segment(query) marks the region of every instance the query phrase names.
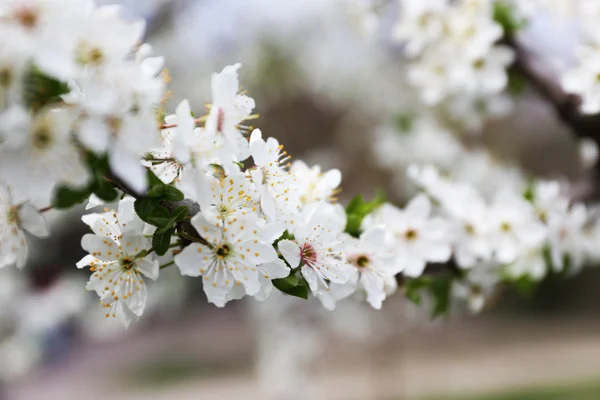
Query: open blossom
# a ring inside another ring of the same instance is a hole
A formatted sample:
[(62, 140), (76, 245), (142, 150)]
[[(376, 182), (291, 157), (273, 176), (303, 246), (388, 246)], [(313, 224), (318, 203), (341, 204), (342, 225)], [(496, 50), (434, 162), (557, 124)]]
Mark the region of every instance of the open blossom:
[(549, 215), (547, 219), (548, 233), (548, 239), (550, 247), (550, 254), (553, 267), (557, 270), (562, 271), (567, 265), (567, 258), (569, 267), (576, 271), (580, 269), (585, 261), (585, 228), (588, 221), (588, 214), (585, 204), (576, 204), (563, 213), (554, 213)]
[(522, 247), (532, 247), (539, 246), (546, 237), (547, 233), (545, 226), (540, 222), (536, 216), (533, 206), (520, 196), (507, 192), (501, 192), (496, 197), (490, 207), (488, 217), (491, 228), (490, 233), (490, 238), (494, 247), (494, 258), (500, 263), (507, 264), (515, 261)]
[(284, 258), (292, 268), (301, 267), (301, 272), (308, 283), (311, 290), (316, 297), (323, 295), (330, 290), (329, 283), (344, 284), (351, 282), (357, 276), (357, 271), (348, 264), (343, 258), (343, 239), (342, 232), (345, 225), (345, 214), (334, 205), (323, 203), (317, 205), (313, 211), (305, 216), (305, 223), (297, 227), (294, 236), (294, 240), (283, 240), (278, 243), (278, 248)]
[(50, 203), (55, 187), (60, 184), (78, 187), (85, 185), (88, 181), (88, 172), (83, 162), (83, 156), (73, 141), (71, 135), (72, 116), (66, 111), (58, 110), (41, 111), (34, 118), (30, 117), (26, 111), (18, 106), (14, 106), (0, 115), (0, 135), (5, 139), (0, 144), (0, 179), (11, 188), (11, 193), (14, 199), (19, 202), (29, 200), (44, 206)]
[(597, 47), (586, 46), (582, 46), (577, 49), (578, 66), (568, 71), (562, 76), (561, 83), (564, 90), (569, 93), (577, 95), (581, 97), (581, 112), (588, 114), (594, 114), (600, 112), (600, 80), (597, 79), (600, 74), (600, 52)]
[(237, 218), (256, 214), (257, 210), (256, 202), (257, 200), (257, 193), (255, 187), (248, 177), (241, 173), (235, 173), (219, 179), (208, 175), (202, 175), (197, 178), (196, 193), (196, 199), (200, 205), (203, 214), (207, 220), (214, 223), (218, 222), (222, 224), (236, 220)]
[(543, 248), (539, 247), (534, 247), (530, 248), (522, 248), (515, 261), (507, 266), (504, 271), (510, 278), (517, 279), (523, 277), (528, 277), (536, 281), (543, 279), (548, 274), (548, 264), (544, 254)]
[(245, 160), (249, 155), (248, 142), (242, 134), (238, 125), (250, 115), (255, 105), (254, 100), (244, 95), (238, 94), (239, 88), (238, 71), (242, 64), (238, 64), (226, 66), (219, 74), (213, 74), (212, 81), (212, 102), (209, 115), (205, 127), (207, 131), (210, 135), (221, 135), (232, 153), (239, 160)]
[(347, 263), (355, 267), (358, 272), (358, 278), (355, 286), (366, 293), (367, 302), (375, 309), (380, 309), (389, 292), (387, 283), (391, 280), (395, 280), (395, 275), (401, 272), (396, 262), (392, 253), (386, 244), (386, 230), (382, 227), (375, 227), (369, 229), (362, 233), (359, 239), (350, 238), (346, 238), (344, 242), (344, 258)]
[(338, 169), (333, 169), (323, 173), (319, 165), (309, 167), (302, 161), (297, 160), (291, 164), (290, 172), (295, 179), (294, 182), (300, 196), (300, 201), (302, 206), (321, 201), (327, 201), (335, 195), (337, 189), (341, 182), (341, 173)]
[(83, 221), (90, 226), (94, 233), (84, 235), (81, 242), (83, 249), (90, 253), (77, 263), (78, 268), (89, 267), (92, 273), (86, 288), (95, 292), (99, 295), (102, 306), (107, 309), (105, 316), (119, 318), (126, 327), (134, 320), (139, 319), (143, 313), (146, 305), (147, 293), (145, 278), (156, 280), (159, 274), (159, 265), (151, 251), (152, 245), (151, 240), (143, 235), (144, 224), (135, 213), (133, 206), (133, 199), (127, 198), (120, 202), (118, 213), (114, 211), (107, 211), (101, 214), (90, 214), (83, 217)]
[(250, 139), (250, 151), (256, 167), (250, 171), (250, 175), (260, 194), (260, 203), (262, 212), (271, 220), (275, 220), (279, 216), (284, 219), (292, 214), (297, 213), (299, 208), (299, 199), (298, 192), (294, 183), (294, 178), (285, 168), (285, 163), (289, 158), (283, 148), (276, 139), (270, 138), (266, 141), (262, 139), (260, 130), (254, 130)]
[(390, 245), (394, 252), (398, 268), (402, 270), (406, 276), (417, 277), (423, 273), (428, 262), (447, 262), (451, 255), (451, 246), (447, 236), (448, 228), (447, 222), (440, 218), (431, 216), (432, 206), (430, 201), (425, 195), (421, 194), (411, 200), (403, 210), (386, 203), (377, 209), (367, 223), (384, 225), (390, 234)]
[(444, 185), (443, 195), (439, 197), (442, 209), (447, 217), (449, 225), (449, 234), (452, 240), (455, 261), (459, 267), (470, 268), (482, 261), (486, 261), (491, 258), (493, 246), (490, 240), (490, 227), (487, 216), (488, 208), (483, 199), (471, 186), (457, 184), (451, 185)]
[(444, 29), (443, 13), (447, 11), (448, 5), (447, 0), (422, 1), (417, 2), (409, 0), (400, 0), (400, 16), (394, 28), (394, 37), (398, 40), (406, 43), (406, 51), (409, 56), (414, 56), (420, 54), (426, 47), (438, 40), (443, 33)]
[(27, 203), (23, 204), (14, 203), (11, 198), (10, 192), (4, 187), (0, 186), (0, 268), (14, 264), (19, 268), (24, 267), (28, 253), (28, 249), (24, 231), (39, 237), (45, 237), (49, 235), (44, 218), (32, 205)]
[(493, 295), (497, 286), (500, 281), (500, 269), (497, 263), (483, 263), (469, 271), (467, 276), (463, 279), (454, 282), (452, 288), (452, 294), (458, 298), (466, 301), (471, 312), (476, 313), (480, 313), (488, 301)]
[[(264, 298), (264, 292), (270, 291), (271, 279), (286, 277), (289, 273), (289, 269), (282, 263), (278, 261), (277, 253), (269, 242), (264, 241), (264, 233), (254, 217), (241, 217), (235, 222), (225, 224), (210, 222), (202, 214), (198, 214), (192, 218), (191, 223), (206, 243), (192, 243), (174, 257), (175, 263), (183, 275), (195, 277), (202, 276), (204, 291), (209, 301), (219, 307), (223, 307), (228, 300), (241, 297), (239, 292), (251, 296), (259, 295)], [(268, 235), (269, 241), (274, 236)]]

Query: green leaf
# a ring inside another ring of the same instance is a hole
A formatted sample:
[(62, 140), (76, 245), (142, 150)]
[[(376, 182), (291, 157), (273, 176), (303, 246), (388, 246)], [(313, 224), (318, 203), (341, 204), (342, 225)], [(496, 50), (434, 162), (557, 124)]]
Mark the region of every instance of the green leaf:
[(67, 83), (59, 81), (43, 73), (36, 67), (32, 65), (25, 71), (23, 78), (23, 101), (29, 108), (35, 112), (50, 104), (61, 102), (60, 96), (69, 92), (69, 88)]
[(288, 277), (277, 279), (272, 280), (274, 286), (281, 291), (285, 293), (286, 293), (290, 290), (298, 286), (299, 282), (299, 281), (295, 273), (291, 273)]
[(524, 19), (518, 17), (513, 5), (508, 3), (504, 1), (496, 1), (494, 4), (493, 17), (496, 22), (501, 25), (503, 29), (505, 34), (511, 35), (523, 28), (527, 25), (527, 21)]
[(421, 305), (422, 298), (421, 296), (422, 290), (428, 288), (431, 283), (431, 279), (427, 277), (419, 277), (421, 278), (409, 279), (407, 280), (404, 286), (404, 292), (407, 298), (417, 305)]
[(134, 208), (137, 214), (143, 221), (160, 228), (173, 225), (169, 211), (160, 204), (160, 199), (144, 197), (135, 201)]
[(308, 299), (308, 297), (309, 289), (307, 285), (299, 285), (289, 290), (286, 294), (304, 299)]
[(299, 278), (295, 275), (297, 274), (293, 272), (288, 277), (279, 279), (275, 279), (272, 281), (274, 286), (283, 293), (300, 298), (307, 299), (309, 291), (308, 283), (303, 277)]
[(435, 301), (433, 309), (431, 314), (433, 318), (439, 316), (448, 314), (450, 305), (451, 293), (452, 284), (453, 280), (451, 276), (442, 276), (434, 278), (431, 284), (430, 289)]
[(148, 186), (151, 188), (158, 185), (164, 185), (164, 183), (149, 169), (147, 169), (147, 174)]
[(171, 218), (169, 211), (165, 208), (161, 206), (155, 208), (145, 221), (152, 225), (160, 228), (168, 226), (173, 226), (174, 222)]
[(54, 197), (52, 202), (52, 206), (57, 209), (66, 209), (82, 203), (90, 197), (91, 191), (89, 188), (79, 189), (73, 189), (65, 186), (61, 186), (56, 189), (54, 193)]
[(365, 217), (366, 216), (371, 213), (385, 202), (385, 197), (382, 192), (378, 192), (374, 200), (370, 202), (365, 202), (360, 194), (358, 195), (351, 200), (346, 207), (347, 223), (345, 230), (345, 232), (355, 237), (360, 237), (362, 223)]
[(155, 251), (157, 255), (161, 256), (167, 253), (169, 249), (171, 242), (171, 237), (173, 233), (173, 227), (162, 232), (157, 230), (153, 235), (152, 240), (152, 244)]
[(185, 198), (183, 193), (174, 187), (172, 186), (165, 185), (163, 200), (174, 202), (181, 201)]
[(154, 173), (148, 169), (147, 172), (147, 176), (149, 189), (146, 191), (145, 197), (159, 198), (162, 200), (174, 202), (184, 200), (184, 196), (182, 192), (172, 186), (164, 184)]
[(508, 70), (508, 80), (507, 89), (510, 94), (515, 95), (522, 95), (525, 91), (527, 87), (527, 81), (525, 77), (520, 73), (514, 70)]
[(397, 116), (396, 116), (395, 120), (396, 126), (397, 127), (399, 132), (403, 134), (407, 134), (411, 132), (413, 128), (415, 119), (414, 116), (406, 114), (401, 114)]
[(187, 215), (189, 210), (189, 206), (180, 206), (173, 210), (172, 214), (172, 218), (176, 221), (180, 221), (184, 219)]
[(530, 277), (525, 275), (513, 281), (514, 286), (518, 293), (525, 297), (532, 297), (534, 294), (538, 286), (538, 282), (537, 282)]

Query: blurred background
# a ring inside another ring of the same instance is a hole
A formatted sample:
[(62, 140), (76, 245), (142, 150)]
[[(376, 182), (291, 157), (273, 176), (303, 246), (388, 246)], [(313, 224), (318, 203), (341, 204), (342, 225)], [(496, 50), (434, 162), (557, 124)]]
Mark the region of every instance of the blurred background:
[[(600, 399), (600, 272), (591, 267), (569, 280), (546, 280), (540, 287), (526, 294), (505, 290), (479, 315), (473, 318), (462, 304), (455, 304), (450, 318), (431, 321), (426, 303), (417, 308), (398, 293), (387, 300), (381, 312), (351, 299), (341, 303), (335, 312), (327, 312), (317, 301), (303, 301), (274, 293), (264, 304), (247, 298), (218, 309), (206, 302), (199, 280), (182, 278), (174, 268), (161, 271), (161, 279), (149, 288), (149, 303), (143, 320), (127, 329), (105, 317), (95, 294), (83, 291), (88, 271), (75, 271), (74, 264), (84, 255), (78, 243), (87, 226), (79, 221), (84, 208), (67, 213), (49, 212), (53, 235), (50, 239), (31, 243), (32, 259), (22, 274), (8, 269), (0, 270), (0, 399), (114, 399), (371, 399), (375, 400), (418, 399), (444, 400), (461, 399)], [(376, 20), (360, 1), (196, 0), (122, 0), (126, 15), (147, 20), (147, 39), (157, 54), (165, 56), (170, 75), (171, 109), (184, 97), (199, 111), (210, 98), (210, 74), (236, 62), (242, 62), (241, 85), (255, 99), (260, 117), (254, 124), (267, 136), (276, 136), (292, 156), (328, 168), (339, 168), (344, 176), (341, 203), (360, 192), (368, 199), (382, 188), (390, 201), (402, 205), (414, 189), (404, 181), (406, 165), (434, 163), (477, 185), (485, 194), (507, 185), (524, 186), (530, 174), (572, 182), (575, 190), (587, 182), (586, 158), (581, 156), (582, 146), (556, 118), (551, 108), (525, 86), (502, 99), (502, 104), (487, 110), (466, 110), (462, 125), (445, 117), (444, 110), (424, 111), (417, 106), (416, 95), (405, 82), (406, 67), (398, 45), (386, 39), (392, 21)], [(547, 16), (539, 16), (526, 34), (530, 43), (555, 56), (570, 46), (568, 40), (552, 41), (549, 21)]]

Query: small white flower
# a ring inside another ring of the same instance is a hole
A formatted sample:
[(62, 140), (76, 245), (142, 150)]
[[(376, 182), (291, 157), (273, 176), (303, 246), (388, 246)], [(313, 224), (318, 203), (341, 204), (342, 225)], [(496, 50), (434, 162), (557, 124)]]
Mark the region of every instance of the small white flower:
[(316, 297), (328, 294), (330, 283), (341, 284), (351, 283), (355, 280), (357, 273), (356, 269), (351, 267), (343, 258), (343, 249), (342, 232), (346, 224), (345, 213), (336, 206), (326, 203), (319, 203), (310, 214), (305, 217), (306, 223), (297, 227), (294, 233), (295, 240), (283, 240), (278, 243), (279, 251), (292, 268), (301, 267), (301, 273), (307, 281), (311, 290)]
[(433, 43), (442, 36), (444, 29), (443, 13), (447, 11), (448, 3), (446, 0), (423, 1), (416, 2), (411, 0), (400, 0), (400, 17), (395, 25), (393, 34), (396, 39), (406, 43), (406, 53), (410, 56), (415, 56), (419, 54), (429, 45)]
[(401, 271), (398, 267), (393, 255), (390, 250), (386, 245), (386, 231), (381, 227), (374, 227), (362, 233), (360, 239), (346, 238), (344, 242), (344, 257), (347, 263), (357, 268), (358, 274), (357, 287), (365, 292), (367, 297), (367, 301), (374, 309), (380, 309), (388, 293), (386, 282), (392, 279), (395, 279), (395, 275)]
[(545, 227), (538, 219), (536, 215), (535, 210), (531, 204), (521, 197), (508, 192), (501, 192), (496, 197), (489, 210), (488, 217), (491, 229), (490, 234), (490, 240), (494, 247), (494, 258), (500, 263), (507, 264), (515, 261), (520, 251), (521, 247), (535, 247), (540, 245), (547, 236), (547, 231)]
[(488, 209), (483, 199), (471, 186), (455, 184), (445, 186), (443, 194), (438, 198), (449, 222), (449, 234), (452, 239), (454, 250), (454, 257), (457, 265), (463, 268), (471, 268), (478, 262), (490, 260), (493, 247), (489, 237), (490, 228), (487, 216)]
[(138, 320), (144, 312), (147, 296), (147, 291), (144, 278), (156, 280), (159, 274), (159, 264), (153, 254), (148, 254), (152, 246), (150, 239), (143, 235), (144, 224), (135, 213), (133, 206), (133, 199), (127, 197), (119, 205), (118, 215), (115, 211), (108, 211), (102, 214), (93, 214), (87, 215), (82, 218), (86, 224), (90, 225), (95, 234), (85, 234), (81, 242), (83, 249), (90, 253), (77, 263), (78, 268), (89, 267), (93, 272), (86, 288), (94, 291), (99, 295), (102, 306), (107, 309), (106, 316), (119, 318), (126, 328), (132, 320)]
[(247, 215), (256, 215), (257, 211), (256, 201), (258, 200), (256, 189), (251, 180), (242, 173), (234, 173), (220, 179), (215, 178), (209, 175), (201, 175), (197, 177), (195, 189), (193, 198), (197, 200), (201, 207), (201, 211), (208, 221), (214, 223), (218, 222), (222, 224), (233, 221), (239, 217), (243, 217)]
[(23, 204), (13, 203), (9, 191), (5, 188), (0, 186), (0, 268), (14, 264), (19, 268), (23, 268), (26, 262), (28, 251), (27, 243), (24, 233), (25, 231), (39, 237), (47, 237), (49, 233), (43, 216), (31, 205), (27, 203)]
[(294, 183), (298, 189), (302, 206), (323, 201), (329, 200), (336, 194), (336, 190), (341, 182), (341, 174), (339, 170), (335, 169), (322, 173), (319, 165), (316, 165), (311, 168), (307, 166), (304, 162), (297, 160), (291, 164), (290, 172), (295, 179)]
[[(203, 276), (203, 283), (204, 291), (209, 301), (219, 307), (223, 307), (227, 301), (237, 298), (244, 294), (252, 296), (258, 295), (263, 300), (270, 291), (271, 279), (286, 277), (289, 273), (289, 269), (278, 260), (277, 254), (272, 245), (263, 239), (265, 234), (257, 224), (254, 218), (240, 218), (234, 223), (224, 225), (210, 222), (200, 213), (192, 218), (191, 223), (206, 243), (192, 243), (174, 258), (176, 264), (183, 275), (192, 277)], [(268, 234), (268, 240), (272, 240), (272, 235)]]
[(482, 311), (486, 303), (493, 295), (497, 286), (500, 281), (499, 269), (497, 264), (494, 263), (490, 264), (487, 263), (478, 265), (469, 271), (467, 277), (462, 280), (453, 281), (452, 292), (453, 296), (466, 300), (470, 310), (473, 313), (478, 313)]
[(297, 213), (299, 208), (299, 196), (293, 181), (294, 177), (289, 172), (284, 169), (284, 163), (290, 158), (276, 139), (270, 138), (266, 141), (262, 139), (261, 134), (259, 130), (254, 130), (250, 140), (250, 151), (256, 167), (250, 171), (250, 175), (260, 194), (261, 211), (271, 220), (277, 219), (278, 215), (283, 219), (287, 217), (291, 214)]
[(538, 281), (544, 278), (548, 271), (548, 266), (544, 255), (543, 248), (537, 247), (532, 248), (523, 248), (517, 257), (515, 262), (506, 266), (505, 271), (508, 276), (517, 279), (523, 277), (529, 277), (534, 280)]
[(376, 222), (384, 225), (391, 234), (391, 245), (396, 257), (398, 267), (406, 276), (417, 277), (423, 273), (427, 262), (447, 262), (451, 255), (451, 248), (447, 232), (447, 222), (440, 218), (431, 216), (431, 202), (425, 195), (419, 194), (408, 203), (404, 210), (399, 209), (389, 204), (385, 204), (376, 210), (373, 217)]
[(570, 267), (574, 271), (578, 271), (583, 265), (585, 261), (585, 226), (588, 220), (588, 215), (587, 210), (584, 204), (576, 204), (563, 214), (554, 213), (548, 216), (547, 224), (551, 258), (553, 266), (556, 270), (560, 271), (565, 268), (565, 258), (568, 257)]
[(238, 125), (249, 116), (254, 108), (255, 104), (253, 99), (243, 95), (238, 94), (239, 88), (238, 71), (242, 64), (238, 64), (226, 66), (220, 74), (214, 73), (212, 77), (212, 102), (208, 119), (205, 126), (207, 132), (211, 135), (222, 135), (234, 156), (240, 160), (244, 160), (249, 156), (248, 145), (248, 141), (243, 136), (239, 129)]
[(0, 179), (11, 188), (11, 193), (15, 201), (19, 202), (29, 200), (44, 206), (50, 203), (55, 187), (60, 184), (78, 187), (88, 183), (88, 172), (83, 162), (83, 157), (71, 137), (72, 117), (67, 111), (60, 110), (42, 111), (32, 120), (23, 109), (12, 108), (0, 115), (0, 130), (4, 130), (5, 142), (0, 144)]
[(586, 170), (594, 167), (598, 163), (600, 152), (598, 145), (593, 139), (589, 138), (583, 138), (579, 140), (579, 157), (582, 165)]
[(600, 52), (597, 48), (585, 46), (581, 46), (575, 51), (580, 65), (568, 71), (562, 76), (561, 83), (563, 88), (566, 92), (580, 96), (582, 101), (581, 108), (582, 113), (593, 114), (600, 112)]

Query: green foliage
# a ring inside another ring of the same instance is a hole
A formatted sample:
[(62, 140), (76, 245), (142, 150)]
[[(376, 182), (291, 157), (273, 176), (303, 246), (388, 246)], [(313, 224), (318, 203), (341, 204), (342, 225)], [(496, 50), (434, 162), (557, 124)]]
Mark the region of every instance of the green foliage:
[(60, 96), (69, 92), (68, 85), (44, 74), (34, 66), (32, 65), (27, 68), (23, 78), (23, 100), (25, 105), (32, 110), (36, 112), (47, 105), (60, 102)]
[(515, 33), (526, 26), (527, 21), (518, 17), (514, 9), (514, 5), (507, 2), (499, 0), (494, 3), (493, 17), (496, 22), (501, 25), (506, 35), (511, 35)]
[(447, 315), (449, 312), (451, 295), (451, 291), (453, 279), (451, 276), (440, 276), (433, 279), (430, 288), (430, 290), (434, 298), (434, 305), (431, 314), (433, 318), (440, 316)]
[(152, 245), (156, 254), (160, 256), (166, 254), (170, 247), (171, 243), (171, 237), (175, 228), (172, 226), (165, 228), (161, 229), (157, 229), (153, 235), (152, 240)]
[(183, 193), (174, 187), (163, 183), (154, 173), (148, 169), (147, 172), (149, 189), (145, 195), (145, 197), (155, 198), (159, 198), (164, 201), (175, 202), (184, 200), (184, 196)]
[(87, 200), (92, 193), (96, 194), (101, 199), (108, 202), (117, 200), (118, 193), (113, 184), (106, 179), (109, 171), (108, 159), (106, 155), (99, 156), (89, 152), (85, 156), (87, 165), (91, 175), (91, 178), (87, 186), (80, 188), (72, 188), (64, 185), (58, 187), (55, 191), (52, 202), (52, 206), (57, 209), (63, 209), (70, 208)]
[(272, 281), (274, 286), (279, 290), (284, 293), (293, 296), (305, 299), (308, 299), (308, 295), (309, 291), (308, 282), (302, 277), (298, 278), (295, 271), (292, 271), (290, 275), (285, 278), (275, 279)]
[(346, 207), (347, 223), (345, 230), (345, 232), (355, 237), (360, 237), (362, 223), (365, 217), (366, 216), (371, 213), (385, 202), (385, 196), (380, 192), (376, 195), (375, 199), (369, 202), (365, 202), (361, 195), (358, 195), (352, 199)]
[(431, 285), (431, 278), (427, 277), (421, 277), (413, 279), (407, 279), (403, 288), (405, 296), (415, 304), (420, 306), (422, 302), (422, 291), (427, 288)]
[(429, 277), (425, 276), (413, 279), (408, 279), (404, 285), (404, 292), (407, 298), (417, 305), (421, 305), (422, 301), (422, 295), (424, 291), (428, 291), (432, 295), (434, 302), (431, 312), (432, 318), (448, 314), (450, 305), (452, 284), (454, 279), (453, 275), (441, 275)]
[(183, 205), (170, 210), (164, 205), (168, 203), (182, 201), (184, 197), (183, 193), (171, 186), (165, 184), (161, 181), (150, 171), (148, 171), (148, 177), (149, 189), (144, 197), (136, 200), (134, 204), (135, 211), (141, 219), (157, 228), (152, 239), (154, 251), (159, 255), (164, 255), (168, 250), (171, 243), (171, 237), (174, 232), (177, 223), (186, 218), (189, 210), (188, 206)]
[(513, 69), (508, 71), (508, 80), (507, 89), (510, 94), (515, 95), (522, 95), (525, 91), (527, 87), (527, 81), (525, 77), (520, 73)]
[(66, 209), (72, 207), (77, 204), (80, 204), (87, 200), (91, 194), (87, 188), (80, 190), (70, 188), (66, 186), (61, 186), (56, 189), (54, 194), (54, 198), (52, 202), (53, 207), (57, 209)]
[(395, 124), (399, 132), (404, 133), (408, 133), (412, 131), (414, 124), (414, 116), (407, 114), (401, 114), (396, 116), (395, 120)]

